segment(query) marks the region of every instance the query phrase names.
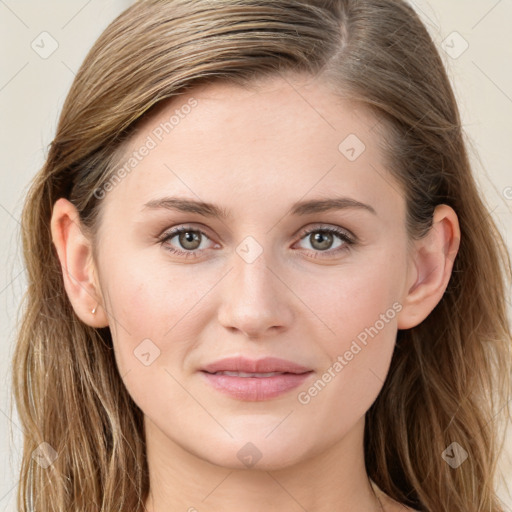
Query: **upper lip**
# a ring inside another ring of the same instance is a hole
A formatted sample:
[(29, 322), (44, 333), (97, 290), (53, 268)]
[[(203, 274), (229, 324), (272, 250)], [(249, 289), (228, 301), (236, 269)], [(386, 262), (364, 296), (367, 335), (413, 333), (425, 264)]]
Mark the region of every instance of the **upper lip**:
[(291, 373), (299, 374), (311, 371), (311, 369), (290, 361), (279, 358), (271, 357), (266, 357), (261, 359), (255, 360), (242, 357), (229, 357), (210, 363), (200, 369), (209, 373), (225, 371), (252, 373), (268, 373), (272, 372)]

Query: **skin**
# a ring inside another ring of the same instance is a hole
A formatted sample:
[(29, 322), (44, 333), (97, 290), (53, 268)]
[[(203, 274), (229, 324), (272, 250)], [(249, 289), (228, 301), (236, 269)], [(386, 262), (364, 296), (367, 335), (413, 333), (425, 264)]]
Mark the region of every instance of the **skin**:
[[(266, 79), (249, 89), (223, 84), (204, 85), (165, 105), (143, 122), (127, 148), (127, 156), (141, 146), (154, 129), (192, 96), (198, 103), (103, 200), (96, 259), (90, 241), (82, 232), (76, 210), (65, 198), (54, 204), (51, 227), (70, 301), (81, 320), (94, 327), (110, 326), (119, 371), (131, 396), (144, 413), (151, 492), (146, 504), (150, 512), (179, 511), (246, 511), (275, 510), (323, 512), (381, 511), (364, 467), (363, 440), (365, 414), (379, 394), (388, 371), (398, 329), (411, 328), (425, 319), (442, 297), (448, 283), (460, 236), (456, 213), (446, 205), (437, 206), (430, 235), (408, 247), (405, 226), (404, 194), (384, 165), (375, 118), (361, 106), (340, 98), (315, 79), (296, 77)], [(236, 400), (208, 386), (198, 372), (202, 365), (233, 354), (256, 358), (275, 355), (315, 370), (305, 384), (278, 397), (260, 402)], [(365, 329), (369, 328), (396, 304), (401, 308), (307, 405), (298, 401), (298, 394), (309, 389)], [(164, 209), (143, 209), (146, 202), (169, 195), (215, 203), (232, 214), (224, 220)], [(359, 207), (297, 216), (289, 215), (293, 202), (344, 195), (374, 207), (376, 215)], [(177, 235), (163, 244), (158, 238), (172, 227), (183, 226), (206, 233), (197, 235), (196, 258), (170, 254), (168, 247), (187, 251)], [(337, 227), (352, 232), (359, 241), (336, 252), (345, 242), (335, 234), (326, 250), (310, 235), (301, 236), (305, 228)], [(349, 134), (355, 134), (367, 148), (352, 162), (338, 148)], [(148, 367), (134, 356), (134, 350), (147, 338), (161, 351)], [(262, 253), (250, 264), (236, 252), (246, 236), (252, 236)], [(249, 468), (236, 455), (250, 441), (262, 457)], [(377, 491), (385, 511), (410, 510)]]

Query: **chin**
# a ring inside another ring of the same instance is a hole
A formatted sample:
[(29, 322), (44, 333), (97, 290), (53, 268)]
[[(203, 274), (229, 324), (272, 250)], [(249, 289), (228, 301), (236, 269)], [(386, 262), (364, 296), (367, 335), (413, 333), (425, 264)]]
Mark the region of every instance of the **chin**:
[(303, 452), (304, 448), (304, 442), (299, 442), (295, 445), (284, 445), (281, 439), (275, 438), (274, 442), (268, 440), (257, 440), (251, 441), (249, 436), (244, 438), (244, 441), (234, 440), (230, 440), (227, 444), (214, 441), (207, 447), (196, 449), (194, 451), (197, 456), (217, 466), (234, 470), (242, 470), (240, 469), (270, 471), (284, 469), (300, 462), (308, 456)]

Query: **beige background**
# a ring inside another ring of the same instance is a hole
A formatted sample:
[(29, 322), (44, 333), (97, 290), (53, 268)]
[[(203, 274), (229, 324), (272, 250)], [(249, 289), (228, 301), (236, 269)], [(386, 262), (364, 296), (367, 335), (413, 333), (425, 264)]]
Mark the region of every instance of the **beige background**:
[[(15, 411), (11, 413), (9, 364), (12, 354), (16, 324), (16, 312), (25, 284), (25, 275), (19, 247), (19, 216), (27, 185), (44, 160), (46, 149), (53, 137), (58, 115), (74, 75), (90, 46), (112, 19), (133, 1), (127, 0), (90, 0), (74, 1), (0, 0), (1, 67), (0, 72), (0, 139), (2, 143), (0, 178), (0, 226), (2, 237), (0, 248), (1, 267), (0, 278), (0, 374), (2, 378), (0, 398), (0, 512), (15, 510), (15, 493), (21, 441), (19, 422)], [(475, 171), (490, 208), (511, 249), (512, 207), (512, 73), (512, 2), (505, 0), (416, 0), (411, 2), (423, 18), (441, 51), (457, 95), (467, 135), (472, 146)], [(501, 463), (503, 478), (512, 490), (512, 435), (508, 436), (507, 448)], [(499, 492), (507, 511), (512, 511), (512, 497), (503, 484)], [(53, 46), (58, 45), (51, 55), (39, 55)]]

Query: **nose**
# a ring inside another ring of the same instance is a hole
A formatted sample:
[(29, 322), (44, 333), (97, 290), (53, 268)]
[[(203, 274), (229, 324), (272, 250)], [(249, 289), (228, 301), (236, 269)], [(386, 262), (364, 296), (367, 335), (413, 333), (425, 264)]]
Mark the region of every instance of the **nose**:
[(288, 329), (294, 320), (294, 316), (291, 301), (293, 294), (287, 285), (281, 271), (277, 270), (277, 266), (269, 262), (264, 250), (253, 262), (246, 261), (237, 254), (234, 254), (232, 270), (224, 281), (224, 286), (222, 290), (222, 300), (218, 314), (219, 323), (234, 333), (239, 331), (249, 338), (262, 338)]

